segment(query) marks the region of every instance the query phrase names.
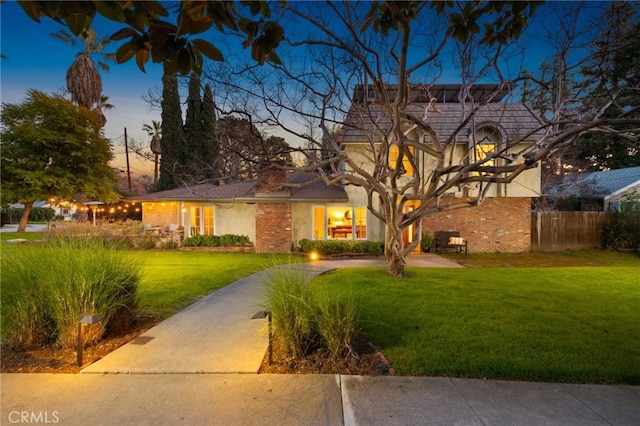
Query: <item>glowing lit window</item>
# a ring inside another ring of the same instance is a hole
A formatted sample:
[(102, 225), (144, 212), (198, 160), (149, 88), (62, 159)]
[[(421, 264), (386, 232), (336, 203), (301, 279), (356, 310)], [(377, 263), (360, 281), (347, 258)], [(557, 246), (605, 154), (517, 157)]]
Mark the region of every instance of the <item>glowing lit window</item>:
[[(391, 145), (389, 152), (389, 165), (393, 170), (396, 165), (400, 151), (397, 145)], [(409, 159), (406, 154), (402, 160), (402, 168), (404, 171), (402, 175), (413, 175), (413, 167)], [(413, 156), (414, 152), (414, 147), (409, 146), (409, 153)]]
[[(475, 134), (475, 142), (472, 146), (472, 162), (476, 162), (489, 159), (482, 164), (483, 167), (489, 167), (496, 166), (497, 164), (495, 155), (502, 139), (501, 133), (495, 128), (490, 126), (488, 127), (483, 127), (477, 130)], [(476, 176), (482, 174), (479, 172), (473, 172)]]
[(190, 236), (199, 235), (214, 235), (214, 207), (191, 207), (189, 212), (190, 230)]
[(214, 235), (214, 207), (203, 207), (203, 224), (202, 222), (203, 229), (203, 235)]
[(313, 207), (313, 239), (326, 239), (326, 228), (325, 207)]
[(315, 239), (367, 239), (366, 207), (333, 206), (325, 207), (318, 206), (313, 208), (313, 233)]

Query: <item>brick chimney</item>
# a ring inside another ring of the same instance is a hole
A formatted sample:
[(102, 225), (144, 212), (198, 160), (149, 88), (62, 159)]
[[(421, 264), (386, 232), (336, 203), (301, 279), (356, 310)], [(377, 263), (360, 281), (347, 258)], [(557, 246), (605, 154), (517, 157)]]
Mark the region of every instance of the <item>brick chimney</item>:
[(258, 172), (258, 182), (255, 188), (256, 197), (276, 198), (291, 197), (291, 188), (286, 186), (287, 172), (277, 165), (275, 164), (271, 164)]

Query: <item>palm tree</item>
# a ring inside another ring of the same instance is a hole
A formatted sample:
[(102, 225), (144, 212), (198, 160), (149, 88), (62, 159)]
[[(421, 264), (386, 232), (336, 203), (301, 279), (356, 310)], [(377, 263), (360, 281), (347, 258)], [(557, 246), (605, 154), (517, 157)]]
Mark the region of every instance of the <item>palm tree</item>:
[(98, 122), (101, 128), (106, 125), (107, 120), (102, 110), (107, 111), (112, 109), (116, 107), (109, 103), (109, 97), (105, 95), (101, 95), (99, 100), (96, 104), (95, 108), (93, 110), (97, 116)]
[[(82, 41), (84, 45), (84, 50), (78, 53), (75, 60), (68, 69), (66, 76), (67, 88), (71, 96), (71, 100), (81, 106), (94, 110), (101, 116), (100, 104), (102, 93), (102, 81), (98, 67), (104, 71), (108, 71), (109, 67), (105, 61), (114, 59), (116, 54), (103, 52), (104, 47), (110, 41), (106, 37), (99, 40), (96, 32), (91, 27), (81, 33), (79, 37)], [(65, 30), (61, 30), (50, 35), (57, 38), (65, 43), (75, 47), (78, 42), (77, 38)], [(100, 55), (104, 60), (94, 61), (93, 56)]]
[(161, 144), (162, 126), (160, 121), (152, 120), (152, 124), (143, 124), (143, 130), (151, 137), (150, 148), (154, 156), (154, 185), (158, 179), (158, 166), (159, 164), (158, 159), (161, 152)]

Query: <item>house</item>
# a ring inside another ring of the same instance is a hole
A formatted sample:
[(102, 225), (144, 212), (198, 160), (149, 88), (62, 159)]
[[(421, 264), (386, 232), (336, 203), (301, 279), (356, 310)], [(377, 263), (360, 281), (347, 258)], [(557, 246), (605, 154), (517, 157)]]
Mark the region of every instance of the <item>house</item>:
[(339, 238), (380, 239), (381, 235), (367, 228), (366, 209), (362, 206), (353, 206), (342, 186), (329, 186), (312, 173), (286, 172), (274, 166), (269, 166), (264, 169), (255, 180), (220, 185), (202, 184), (139, 196), (134, 199), (141, 202), (143, 223), (154, 226), (167, 227), (183, 227), (185, 236), (235, 234), (246, 235), (254, 242), (257, 252), (266, 253), (290, 252), (295, 241), (303, 239), (326, 238)]
[(619, 210), (621, 202), (624, 202), (624, 197), (635, 192), (640, 195), (640, 166), (598, 172), (573, 174), (565, 176), (560, 183), (550, 190), (549, 197), (556, 200), (556, 209), (561, 210), (584, 211), (600, 211)]
[[(516, 153), (536, 142), (543, 135), (541, 122), (524, 104), (502, 102), (510, 91), (493, 84), (475, 85), (469, 89), (469, 96), (482, 105), (465, 124), (465, 118), (469, 117), (470, 102), (463, 103), (459, 101), (460, 85), (435, 85), (428, 87), (419, 86), (411, 95), (414, 100), (407, 108), (408, 114), (421, 118), (429, 111), (428, 122), (440, 140), (448, 144), (446, 163), (461, 164), (504, 149), (506, 154)], [(421, 229), (435, 231), (457, 231), (468, 240), (468, 250), (472, 252), (526, 252), (530, 250), (531, 200), (540, 194), (540, 168), (534, 168), (524, 172), (509, 184), (492, 184), (483, 203), (476, 207), (433, 214), (423, 218)], [(348, 114), (342, 137), (342, 144), (352, 152), (361, 150), (363, 164), (369, 156), (371, 137), (383, 138), (391, 125), (390, 118), (377, 98), (377, 94), (370, 87), (358, 86), (355, 91), (354, 102)], [(479, 189), (478, 185), (450, 189), (440, 201), (467, 199), (476, 196)], [(426, 145), (430, 143), (429, 135), (414, 131), (407, 136)], [(422, 176), (428, 176), (428, 170), (433, 167), (433, 160), (427, 157), (416, 165), (423, 168)], [(346, 187), (350, 199), (357, 199), (360, 191), (356, 188)], [(378, 128), (378, 132), (372, 136), (370, 129)], [(393, 90), (386, 89), (390, 97), (394, 96)], [(435, 109), (428, 109), (435, 100)], [(405, 241), (410, 238), (408, 232)]]
[[(300, 239), (384, 240), (384, 224), (367, 210), (367, 195), (360, 187), (340, 184), (328, 185), (313, 173), (285, 172), (274, 166), (264, 169), (255, 180), (222, 185), (204, 184), (134, 197), (143, 205), (143, 221), (146, 225), (184, 228), (185, 237), (198, 234), (244, 234), (255, 242), (256, 252), (288, 252)], [(470, 93), (477, 101), (492, 93), (492, 100), (477, 111), (473, 119), (461, 127), (464, 105), (458, 102), (459, 85), (430, 86), (428, 96), (416, 96), (408, 111), (420, 117), (430, 103), (436, 102), (438, 111), (430, 122), (441, 140), (455, 140), (449, 155), (452, 161), (459, 162), (501, 148), (508, 148), (507, 152), (518, 152), (539, 137), (540, 122), (524, 105), (501, 102), (508, 91), (500, 91), (496, 85), (478, 85)], [(490, 187), (486, 200), (478, 207), (431, 215), (423, 219), (423, 230), (456, 230), (469, 239), (468, 251), (485, 252), (521, 252), (530, 250), (531, 197), (537, 197), (540, 191), (540, 169), (535, 168), (526, 171), (509, 184), (496, 184)], [(360, 84), (355, 88), (354, 103), (347, 115), (339, 140), (350, 156), (367, 161), (367, 148), (372, 132), (362, 131), (368, 127), (379, 129), (381, 138), (391, 122), (382, 109)], [(478, 191), (478, 187), (452, 188), (443, 199), (471, 197)], [(423, 143), (430, 143), (427, 136), (414, 131), (411, 137)], [(428, 168), (433, 165), (425, 158), (418, 163), (417, 167)], [(362, 121), (362, 105), (366, 105), (368, 118)]]
[[(77, 212), (77, 208), (75, 204), (70, 203), (62, 201), (58, 202), (50, 201), (37, 201), (33, 204), (32, 208), (49, 208), (53, 210), (56, 218), (62, 220), (67, 221), (71, 221), (76, 213)], [(10, 208), (20, 209), (24, 209), (25, 205), (21, 203), (10, 204)]]

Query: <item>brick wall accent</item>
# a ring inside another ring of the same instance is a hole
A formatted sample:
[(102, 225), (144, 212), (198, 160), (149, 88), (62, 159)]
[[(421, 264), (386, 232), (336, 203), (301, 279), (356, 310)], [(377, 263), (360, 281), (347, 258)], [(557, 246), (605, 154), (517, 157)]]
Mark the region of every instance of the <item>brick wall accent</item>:
[(257, 253), (287, 253), (291, 251), (292, 237), (292, 211), (290, 203), (261, 203), (256, 205), (255, 219), (256, 223), (256, 235), (255, 248)]
[(497, 252), (529, 252), (531, 248), (531, 198), (487, 198), (478, 206), (433, 214), (423, 218), (423, 230), (436, 231), (459, 231), (460, 235), (468, 239), (468, 251), (488, 253)]

